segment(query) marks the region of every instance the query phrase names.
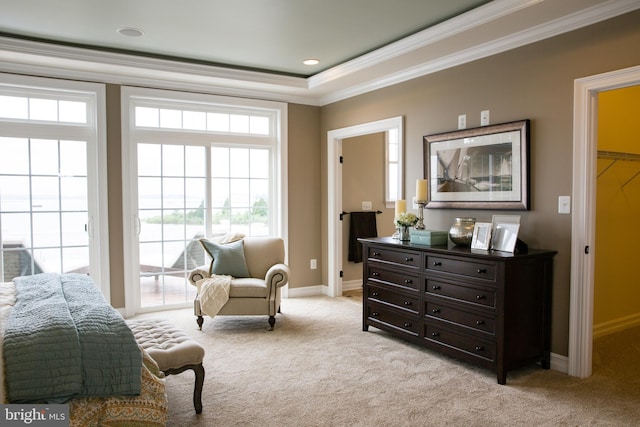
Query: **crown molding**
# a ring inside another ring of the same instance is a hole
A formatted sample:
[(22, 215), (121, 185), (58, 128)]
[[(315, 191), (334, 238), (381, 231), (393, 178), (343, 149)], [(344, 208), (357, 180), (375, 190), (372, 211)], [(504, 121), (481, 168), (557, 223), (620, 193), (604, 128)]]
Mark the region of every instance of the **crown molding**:
[(313, 88), (341, 78), (353, 73), (360, 72), (378, 64), (392, 60), (392, 59), (454, 36), (483, 25), (502, 17), (539, 3), (545, 0), (495, 0), (489, 3), (417, 33), (406, 37), (400, 40), (337, 66), (313, 76), (309, 77), (309, 87)]
[(635, 10), (640, 9), (640, 2), (636, 0), (612, 0), (607, 2), (585, 9), (492, 41), (472, 46), (466, 49), (422, 63), (412, 67), (355, 85), (339, 90), (328, 93), (320, 98), (320, 105), (325, 105), (403, 82), (500, 53), (565, 33), (621, 15)]
[(9, 38), (0, 36), (0, 71), (115, 84), (178, 90), (322, 106), (496, 54), (593, 24), (640, 8), (640, 0), (609, 0), (530, 27), (520, 18), (518, 24), (524, 28), (511, 34), (486, 41), (470, 41), (455, 51), (443, 52), (426, 60), (420, 58), (419, 50), (431, 47), (438, 43), (442, 46), (449, 39), (477, 29), (491, 29), (497, 19), (517, 19), (517, 13), (528, 8), (554, 8), (548, 0), (495, 0), (478, 8), (409, 37), (308, 78), (282, 75), (116, 53)]

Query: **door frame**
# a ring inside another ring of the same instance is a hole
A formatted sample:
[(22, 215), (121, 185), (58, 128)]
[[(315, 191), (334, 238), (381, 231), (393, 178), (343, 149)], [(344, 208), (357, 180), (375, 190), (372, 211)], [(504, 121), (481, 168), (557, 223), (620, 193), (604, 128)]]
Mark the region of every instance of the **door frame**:
[[(342, 279), (340, 275), (343, 255), (342, 246), (342, 222), (339, 217), (342, 210), (342, 170), (340, 166), (340, 157), (342, 153), (342, 143), (343, 139), (382, 132), (386, 132), (394, 129), (398, 129), (399, 151), (398, 156), (400, 169), (402, 165), (404, 141), (403, 126), (403, 116), (399, 116), (328, 131), (327, 135), (328, 193), (328, 273), (328, 296), (335, 297), (342, 295)], [(398, 197), (402, 197), (404, 172), (402, 170), (398, 184)]]
[(595, 244), (597, 156), (597, 140), (598, 92), (621, 88), (640, 84), (640, 65), (624, 69), (574, 80), (574, 105), (573, 168), (571, 262), (570, 307), (568, 364), (568, 375), (584, 378), (590, 376), (592, 372), (594, 270), (596, 249)]

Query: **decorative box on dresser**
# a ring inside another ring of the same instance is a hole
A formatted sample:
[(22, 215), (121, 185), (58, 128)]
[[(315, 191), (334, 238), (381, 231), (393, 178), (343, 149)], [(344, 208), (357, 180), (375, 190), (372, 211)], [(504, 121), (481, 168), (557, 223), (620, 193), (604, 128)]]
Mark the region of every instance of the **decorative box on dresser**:
[(550, 366), (550, 341), (551, 301), (554, 251), (529, 249), (526, 253), (511, 253), (495, 251), (478, 251), (456, 246), (427, 246), (402, 242), (389, 237), (359, 239), (363, 246), (363, 331), (373, 326), (447, 355), (494, 370), (499, 384), (505, 384), (507, 371), (528, 364), (538, 362), (547, 370)]

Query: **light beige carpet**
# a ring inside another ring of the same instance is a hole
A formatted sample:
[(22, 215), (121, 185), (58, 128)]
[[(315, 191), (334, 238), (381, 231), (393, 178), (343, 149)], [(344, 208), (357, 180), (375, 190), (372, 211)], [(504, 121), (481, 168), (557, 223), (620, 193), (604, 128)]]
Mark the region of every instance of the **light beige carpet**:
[[(495, 373), (438, 354), (394, 338), (375, 328), (362, 332), (362, 310), (359, 301), (346, 298), (311, 297), (284, 299), (274, 332), (267, 332), (267, 317), (220, 316), (214, 319), (205, 318), (203, 330), (199, 332), (191, 309), (149, 314), (138, 317), (157, 317), (172, 321), (206, 347), (206, 379), (203, 394), (204, 413), (196, 415), (192, 406), (193, 376), (191, 371), (166, 379), (170, 409), (169, 426), (465, 426), (640, 426), (640, 327), (596, 340), (594, 355), (594, 374), (588, 379), (577, 379), (562, 373), (533, 366), (509, 372), (506, 386), (497, 385)], [(627, 341), (625, 351), (620, 350), (619, 343)]]

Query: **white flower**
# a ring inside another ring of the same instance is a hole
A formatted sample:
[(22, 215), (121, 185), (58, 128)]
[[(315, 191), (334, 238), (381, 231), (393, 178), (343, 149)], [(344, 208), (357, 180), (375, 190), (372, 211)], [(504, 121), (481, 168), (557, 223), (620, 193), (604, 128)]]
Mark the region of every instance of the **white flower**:
[(418, 219), (415, 214), (407, 212), (403, 212), (405, 213), (398, 214), (394, 219), (394, 224), (397, 226), (412, 226), (416, 224), (418, 220)]

